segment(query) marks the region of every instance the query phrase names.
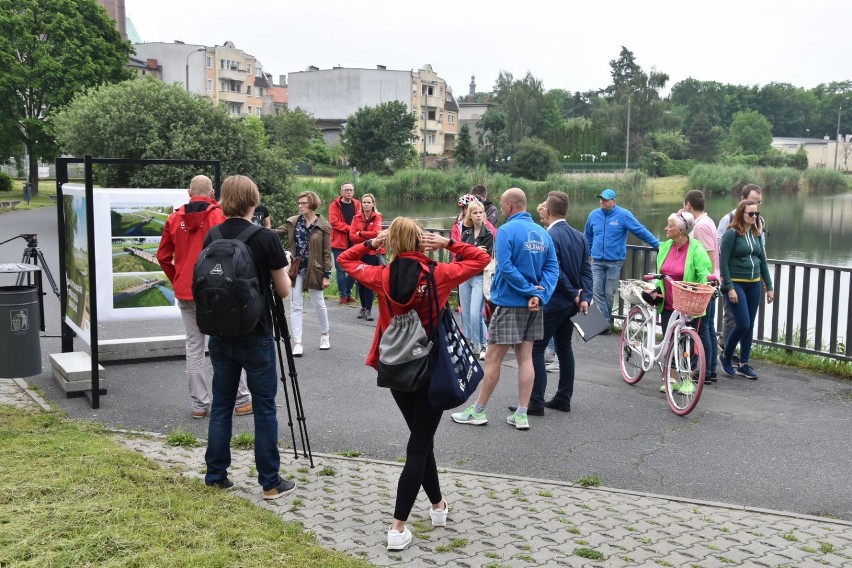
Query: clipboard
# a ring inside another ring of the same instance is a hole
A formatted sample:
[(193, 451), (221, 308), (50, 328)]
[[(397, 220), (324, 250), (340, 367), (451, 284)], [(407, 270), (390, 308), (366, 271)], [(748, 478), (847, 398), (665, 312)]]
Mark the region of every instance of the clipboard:
[(587, 342), (598, 335), (610, 328), (610, 323), (602, 314), (596, 304), (589, 305), (588, 313), (579, 312), (572, 317), (570, 319), (583, 341)]

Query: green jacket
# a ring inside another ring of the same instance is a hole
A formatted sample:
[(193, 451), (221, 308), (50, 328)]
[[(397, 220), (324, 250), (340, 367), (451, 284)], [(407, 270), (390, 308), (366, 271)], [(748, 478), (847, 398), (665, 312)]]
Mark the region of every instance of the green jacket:
[(761, 238), (748, 233), (741, 236), (733, 229), (729, 229), (723, 237), (720, 246), (720, 272), (724, 286), (731, 287), (732, 280), (751, 281), (761, 277), (768, 291), (772, 291), (773, 287), (765, 255), (764, 245)]
[[(707, 275), (712, 273), (712, 264), (709, 256), (703, 245), (698, 239), (690, 238), (686, 258), (683, 281), (707, 284)], [(673, 245), (672, 239), (660, 243), (659, 250), (657, 256), (657, 272), (660, 273), (663, 264)], [(657, 287), (662, 291), (665, 300), (665, 288), (662, 281), (657, 280)], [(663, 302), (657, 308), (659, 313), (663, 310), (665, 303)]]

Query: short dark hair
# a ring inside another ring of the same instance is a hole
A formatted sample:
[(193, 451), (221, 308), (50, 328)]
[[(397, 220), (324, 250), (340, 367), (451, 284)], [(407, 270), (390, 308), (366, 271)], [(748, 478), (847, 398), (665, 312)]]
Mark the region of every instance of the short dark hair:
[(684, 198), (684, 203), (688, 203), (692, 209), (699, 212), (703, 212), (705, 209), (705, 198), (703, 192), (700, 190), (690, 190)]
[(477, 196), (482, 196), (482, 197), (487, 199), (487, 192), (485, 187), (481, 185), (477, 185), (472, 188), (470, 193)]
[(548, 197), (546, 201), (546, 206), (553, 215), (560, 217), (565, 217), (567, 214), (569, 202), (569, 197), (566, 193), (559, 191), (552, 191), (548, 193)]
[(751, 192), (755, 192), (762, 196), (762, 191), (761, 187), (756, 184), (750, 183), (742, 187), (740, 194), (740, 200), (746, 200)]

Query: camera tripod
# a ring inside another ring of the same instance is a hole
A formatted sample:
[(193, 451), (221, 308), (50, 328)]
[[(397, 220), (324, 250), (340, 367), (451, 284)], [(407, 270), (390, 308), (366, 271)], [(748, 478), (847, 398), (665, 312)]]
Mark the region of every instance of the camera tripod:
[[(295, 459), (300, 458), (296, 445), (296, 440), (286, 374), (284, 366), (284, 356), (286, 358), (292, 389), (294, 407), (299, 430), (303, 456), (309, 459), (311, 468), (314, 467), (304, 412), (294, 359), (291, 346), (289, 330), (283, 305), (283, 301), (273, 290), (273, 324), (278, 360), (288, 417), (288, 424), (290, 428)], [(281, 347), (282, 341), (284, 345), (284, 355)]]
[(51, 286), (53, 293), (59, 298), (60, 292), (42, 252), (38, 245), (37, 234), (20, 234), (16, 236), (1, 242), (0, 245), (7, 243), (18, 238), (24, 239), (27, 243), (23, 253), (21, 264), (29, 264), (38, 267), (40, 266), (40, 270), (35, 271), (34, 282), (30, 272), (23, 273), (19, 274), (16, 282), (16, 286), (31, 285), (35, 284), (38, 291), (40, 324), (40, 330), (45, 332), (44, 315), (44, 306), (43, 297), (46, 293), (43, 291), (42, 282), (42, 272), (46, 276)]

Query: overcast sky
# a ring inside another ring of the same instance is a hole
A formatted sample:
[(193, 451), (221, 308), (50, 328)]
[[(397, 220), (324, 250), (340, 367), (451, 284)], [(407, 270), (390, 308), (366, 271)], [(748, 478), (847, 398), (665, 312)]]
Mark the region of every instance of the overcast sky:
[(211, 46), (230, 41), (259, 60), (265, 71), (275, 78), (314, 65), (324, 70), (335, 66), (373, 68), (379, 63), (391, 69), (417, 69), (428, 63), (451, 86), (457, 97), (468, 93), (471, 73), (476, 75), (477, 91), (490, 91), (500, 70), (507, 70), (519, 79), (529, 71), (543, 81), (545, 89), (562, 88), (573, 92), (602, 88), (610, 84), (609, 61), (618, 57), (622, 44), (634, 53), (637, 63), (646, 71), (653, 66), (670, 75), (669, 87), (688, 77), (737, 84), (790, 83), (807, 89), (822, 83), (852, 79), (852, 51), (847, 30), (852, 17), (852, 0), (718, 0), (711, 2), (668, 0), (578, 2), (574, 0), (465, 0), (429, 2), (402, 0), (229, 0), (126, 0), (126, 11), (143, 41), (183, 42)]

